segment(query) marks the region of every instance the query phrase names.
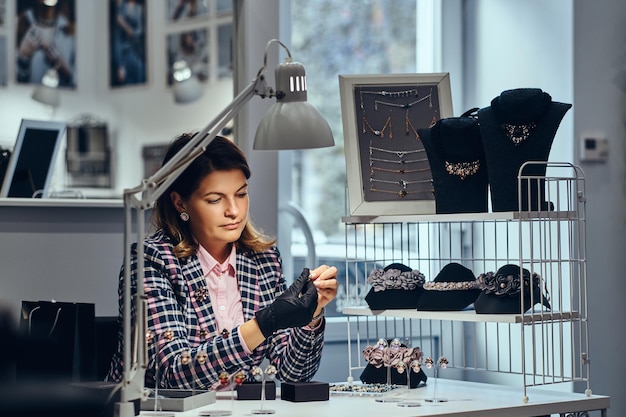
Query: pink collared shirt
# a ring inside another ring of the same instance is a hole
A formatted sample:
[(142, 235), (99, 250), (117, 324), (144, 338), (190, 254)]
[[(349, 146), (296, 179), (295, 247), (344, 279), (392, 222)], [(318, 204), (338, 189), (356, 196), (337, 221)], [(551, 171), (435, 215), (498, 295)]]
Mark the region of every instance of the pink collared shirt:
[[(205, 249), (199, 245), (198, 257), (205, 277), (209, 295), (215, 316), (216, 323), (220, 333), (224, 330), (229, 332), (234, 328), (239, 326), (244, 323), (243, 309), (240, 292), (236, 275), (236, 249), (234, 244), (228, 258), (221, 264)], [(246, 353), (251, 354), (251, 351), (242, 339)]]

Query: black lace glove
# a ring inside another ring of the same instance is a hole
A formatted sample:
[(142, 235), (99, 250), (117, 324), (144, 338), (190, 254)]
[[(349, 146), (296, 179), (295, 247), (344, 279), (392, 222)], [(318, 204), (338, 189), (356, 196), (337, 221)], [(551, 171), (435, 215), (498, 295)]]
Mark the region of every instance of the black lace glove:
[(276, 331), (281, 329), (304, 326), (310, 322), (317, 306), (317, 289), (309, 279), (309, 269), (305, 268), (295, 282), (282, 294), (276, 298), (272, 304), (265, 308), (256, 312), (256, 316), (257, 322), (261, 331), (266, 338)]

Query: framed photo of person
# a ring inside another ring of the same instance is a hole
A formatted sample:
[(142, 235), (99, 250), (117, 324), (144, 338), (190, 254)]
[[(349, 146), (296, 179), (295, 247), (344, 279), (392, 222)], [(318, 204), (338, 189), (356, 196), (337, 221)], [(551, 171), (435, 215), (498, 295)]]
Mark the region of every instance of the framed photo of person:
[(339, 81), (344, 135), (348, 193), (350, 214), (356, 216), (435, 214), (435, 198), (430, 167), (425, 150), (418, 131), (432, 127), (439, 119), (453, 116), (449, 73), (423, 73), (419, 74), (377, 75), (339, 75)]
[(233, 22), (227, 22), (229, 23), (219, 25), (217, 28), (218, 52), (218, 79), (228, 78), (232, 78), (233, 74)]
[(168, 80), (167, 85), (170, 86), (174, 83), (173, 74), (174, 63), (178, 61), (184, 61), (191, 70), (193, 75), (201, 82), (206, 82), (209, 77), (209, 61), (208, 38), (208, 33), (207, 29), (192, 29), (167, 35), (167, 50), (168, 74)]
[(170, 22), (188, 21), (186, 20), (205, 18), (209, 16), (209, 2), (205, 0), (166, 0), (167, 4), (167, 17)]
[(140, 85), (147, 83), (147, 50), (146, 46), (147, 32), (146, 20), (147, 6), (145, 0), (109, 0), (109, 61), (110, 86), (114, 88), (127, 86)]
[(15, 60), (16, 68), (16, 81), (21, 84), (40, 84), (45, 74), (52, 69), (56, 69), (59, 80), (59, 87), (75, 88), (76, 84), (76, 37), (75, 0), (59, 0), (53, 5), (46, 6), (45, 2), (33, 0), (16, 1), (16, 21), (15, 38), (17, 47)]

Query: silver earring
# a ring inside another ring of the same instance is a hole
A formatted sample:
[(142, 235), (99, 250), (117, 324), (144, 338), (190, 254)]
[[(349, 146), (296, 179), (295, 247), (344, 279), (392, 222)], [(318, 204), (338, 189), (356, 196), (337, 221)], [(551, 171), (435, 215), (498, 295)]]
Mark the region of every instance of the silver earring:
[(186, 212), (181, 212), (180, 215), (181, 220), (185, 222), (187, 222), (190, 218), (189, 214)]

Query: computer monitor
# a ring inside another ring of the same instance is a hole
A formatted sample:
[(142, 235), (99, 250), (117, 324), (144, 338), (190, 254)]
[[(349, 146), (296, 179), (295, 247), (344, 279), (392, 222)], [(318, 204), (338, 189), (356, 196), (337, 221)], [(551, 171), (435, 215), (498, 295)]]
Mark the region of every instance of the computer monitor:
[(22, 119), (16, 142), (9, 161), (0, 193), (0, 197), (20, 197), (24, 198), (39, 197), (47, 197), (48, 195), (55, 164), (63, 136), (66, 130), (66, 123), (54, 121), (43, 121)]

